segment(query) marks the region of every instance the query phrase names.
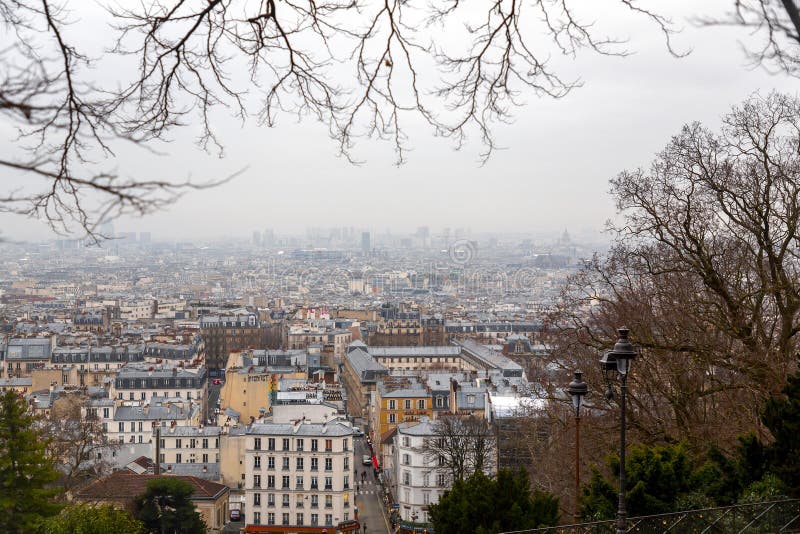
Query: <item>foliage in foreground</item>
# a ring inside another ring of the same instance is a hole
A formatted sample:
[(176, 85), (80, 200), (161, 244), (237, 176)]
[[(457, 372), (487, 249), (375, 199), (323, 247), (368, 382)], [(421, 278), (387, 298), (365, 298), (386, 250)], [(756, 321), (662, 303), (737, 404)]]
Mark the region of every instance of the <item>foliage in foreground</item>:
[(135, 519), (130, 512), (108, 505), (93, 506), (86, 504), (78, 504), (66, 507), (60, 514), (45, 521), (40, 533), (45, 534), (143, 534), (145, 531), (143, 523)]
[(167, 532), (179, 534), (198, 534), (206, 532), (206, 526), (190, 499), (194, 489), (190, 484), (181, 479), (168, 477), (162, 477), (150, 481), (147, 486), (147, 491), (136, 500), (136, 516), (144, 525), (148, 532)]
[(35, 419), (26, 413), (26, 407), (23, 401), (14, 391), (10, 390), (0, 395), (0, 533), (33, 532), (43, 520), (58, 513), (61, 507), (53, 500), (61, 492), (60, 488), (51, 485), (60, 476), (52, 461), (46, 454), (47, 439), (34, 425)]
[[(800, 449), (800, 373), (789, 378), (781, 395), (768, 398), (760, 419), (773, 435), (774, 441), (766, 444), (752, 434), (739, 437), (737, 448), (729, 455), (713, 446), (703, 455), (695, 457), (689, 454), (684, 444), (652, 446), (638, 445), (633, 446), (626, 460), (626, 502), (629, 514), (633, 516), (650, 515), (689, 509), (774, 499), (784, 496), (800, 497), (800, 467), (797, 460)], [(581, 515), (586, 520), (609, 519), (616, 514), (618, 478), (606, 479), (597, 468), (593, 468), (591, 480), (583, 488), (581, 500)], [(616, 475), (619, 469), (619, 456), (612, 456), (608, 458), (608, 469)]]
[(467, 532), (474, 532), (480, 534), (525, 529), (556, 525), (558, 518), (558, 499), (551, 494), (531, 491), (527, 473), (522, 470), (516, 473), (506, 469), (501, 469), (496, 478), (489, 478), (481, 472), (476, 473), (468, 479), (456, 481), (451, 489), (445, 492), (436, 504), (429, 507), (431, 520), (437, 534), (459, 534)]

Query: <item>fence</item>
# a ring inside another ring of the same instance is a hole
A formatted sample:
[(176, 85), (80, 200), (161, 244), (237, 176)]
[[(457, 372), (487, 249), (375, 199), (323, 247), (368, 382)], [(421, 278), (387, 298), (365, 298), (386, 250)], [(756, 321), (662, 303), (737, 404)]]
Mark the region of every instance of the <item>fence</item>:
[[(786, 499), (774, 501), (740, 504), (732, 506), (692, 510), (665, 514), (628, 518), (627, 532), (641, 534), (750, 534), (800, 533), (800, 499)], [(616, 534), (616, 520), (603, 521), (502, 533), (504, 534)]]

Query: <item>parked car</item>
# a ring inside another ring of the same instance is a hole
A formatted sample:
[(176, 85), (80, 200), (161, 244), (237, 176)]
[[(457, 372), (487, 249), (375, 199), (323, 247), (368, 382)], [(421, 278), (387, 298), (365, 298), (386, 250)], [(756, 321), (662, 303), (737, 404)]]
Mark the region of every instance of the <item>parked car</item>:
[(230, 512), (230, 520), (233, 521), (237, 521), (241, 520), (241, 514), (240, 510), (236, 509), (231, 509)]
[(370, 465), (372, 464), (372, 460), (371, 456), (367, 455), (363, 455), (362, 460), (363, 465)]

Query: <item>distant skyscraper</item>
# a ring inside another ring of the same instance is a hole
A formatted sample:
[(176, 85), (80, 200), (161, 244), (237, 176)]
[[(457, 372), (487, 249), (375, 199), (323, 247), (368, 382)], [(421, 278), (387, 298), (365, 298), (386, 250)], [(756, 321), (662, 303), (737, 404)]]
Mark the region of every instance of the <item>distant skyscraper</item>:
[(363, 232), (361, 239), (361, 246), (363, 254), (369, 254), (371, 250), (371, 240), (369, 232)]
[(252, 237), (252, 241), (253, 245), (258, 246), (262, 245), (261, 244), (262, 240), (261, 232), (256, 230), (255, 232), (254, 230)]
[(144, 244), (146, 243), (150, 243), (151, 241), (151, 233), (149, 232), (140, 232), (139, 235), (139, 242)]

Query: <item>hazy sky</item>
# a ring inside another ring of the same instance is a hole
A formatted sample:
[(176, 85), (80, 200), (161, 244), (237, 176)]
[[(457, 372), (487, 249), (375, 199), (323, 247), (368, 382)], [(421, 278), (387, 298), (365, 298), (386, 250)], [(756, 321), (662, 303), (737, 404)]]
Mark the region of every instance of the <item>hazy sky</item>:
[[(585, 84), (560, 100), (526, 94), (527, 106), (516, 110), (514, 124), (496, 126), (497, 140), (506, 149), (498, 152), (482, 167), (477, 160), (481, 147), (472, 143), (455, 152), (450, 141), (433, 137), (429, 129), (420, 125), (407, 129), (413, 149), (406, 164), (396, 168), (390, 144), (365, 141), (355, 153), (367, 163), (357, 167), (336, 156), (336, 145), (328, 139), (326, 127), (310, 120), (299, 123), (291, 116), (282, 117), (274, 129), (228, 120), (218, 126), (227, 151), (224, 159), (201, 152), (191, 143), (196, 127), (176, 135), (167, 155), (146, 157), (121, 152), (117, 166), (125, 174), (205, 180), (217, 178), (248, 167), (236, 180), (212, 190), (192, 192), (166, 211), (140, 219), (125, 219), (114, 222), (118, 231), (151, 231), (154, 237), (233, 236), (246, 238), (254, 230), (273, 229), (281, 233), (302, 234), (307, 226), (351, 226), (376, 230), (412, 231), (417, 227), (468, 227), (477, 232), (536, 232), (569, 228), (572, 233), (600, 230), (614, 211), (608, 192), (608, 180), (621, 170), (647, 164), (684, 123), (697, 120), (716, 128), (720, 115), (755, 91), (767, 92), (773, 88), (796, 93), (796, 80), (749, 67), (739, 43), (748, 34), (740, 28), (699, 28), (688, 21), (702, 3), (705, 13), (722, 14), (733, 1), (687, 1), (654, 2), (684, 28), (674, 41), (679, 49), (692, 49), (690, 56), (680, 59), (670, 56), (656, 27), (646, 19), (592, 4), (596, 16), (610, 33), (631, 39), (628, 48), (636, 53), (628, 57), (603, 57), (585, 50), (575, 59), (562, 59), (552, 50), (553, 60), (565, 77), (579, 76)], [(50, 235), (42, 223), (0, 215), (2, 235), (14, 239), (36, 239)]]

